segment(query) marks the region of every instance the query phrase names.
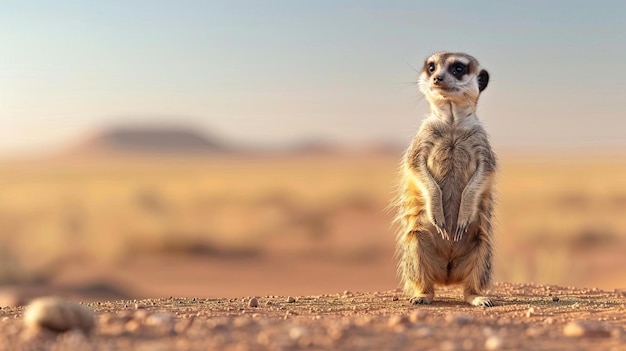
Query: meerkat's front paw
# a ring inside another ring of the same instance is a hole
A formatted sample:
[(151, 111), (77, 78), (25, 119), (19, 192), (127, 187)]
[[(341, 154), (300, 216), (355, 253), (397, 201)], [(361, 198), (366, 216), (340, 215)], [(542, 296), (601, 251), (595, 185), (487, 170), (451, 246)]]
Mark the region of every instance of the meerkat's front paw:
[(440, 207), (436, 207), (430, 210), (429, 217), (431, 222), (435, 228), (442, 238), (446, 240), (450, 240), (450, 237), (445, 228), (445, 217), (443, 211)]
[(455, 232), (453, 236), (453, 241), (457, 242), (461, 240), (464, 235), (467, 231), (470, 225), (470, 222), (464, 221), (465, 222), (461, 222), (457, 223), (457, 226)]
[(442, 238), (446, 240), (450, 240), (450, 237), (445, 228), (445, 220), (438, 220), (434, 218), (431, 218), (432, 222), (435, 228)]
[(469, 211), (462, 211), (459, 215), (455, 232), (453, 236), (453, 241), (460, 241), (474, 221), (474, 218), (477, 216)]

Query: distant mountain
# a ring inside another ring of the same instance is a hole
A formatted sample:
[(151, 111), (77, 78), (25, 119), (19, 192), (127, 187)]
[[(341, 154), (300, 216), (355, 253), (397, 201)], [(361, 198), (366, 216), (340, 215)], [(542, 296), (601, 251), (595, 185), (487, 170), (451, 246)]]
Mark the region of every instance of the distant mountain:
[(189, 127), (138, 126), (140, 127), (113, 127), (100, 130), (86, 137), (80, 142), (61, 153), (60, 156), (87, 156), (98, 155), (102, 156), (145, 155), (208, 155), (225, 153), (252, 156), (256, 155), (327, 156), (346, 154), (391, 155), (400, 155), (405, 148), (395, 143), (385, 142), (375, 142), (358, 145), (345, 145), (321, 138), (313, 139), (304, 139), (281, 148), (265, 148), (261, 146), (244, 146), (227, 143)]
[(343, 148), (339, 145), (333, 142), (327, 140), (321, 139), (305, 139), (287, 146), (284, 151), (290, 154), (309, 155), (330, 155), (335, 154), (342, 151)]
[(226, 151), (226, 147), (217, 141), (210, 138), (205, 135), (190, 128), (174, 127), (118, 127), (106, 129), (96, 133), (69, 150), (70, 154), (106, 153), (119, 154), (129, 153), (158, 154), (198, 154), (222, 152)]

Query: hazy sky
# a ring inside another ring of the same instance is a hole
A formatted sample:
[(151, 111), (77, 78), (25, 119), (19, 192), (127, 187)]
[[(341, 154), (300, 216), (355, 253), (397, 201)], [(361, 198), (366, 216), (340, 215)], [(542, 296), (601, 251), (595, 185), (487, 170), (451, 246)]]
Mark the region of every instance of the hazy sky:
[(488, 128), (496, 147), (551, 146), (626, 147), (626, 1), (299, 1), (125, 1), (0, 0), (0, 153), (45, 150), (74, 140), (104, 125), (180, 121), (236, 142), (284, 144), (301, 139), (322, 138), (346, 143), (388, 140), (406, 144), (428, 108), (418, 96), (415, 70), (429, 54), (442, 50), (462, 50), (474, 55), (491, 74), (491, 83), (481, 98), (478, 114)]

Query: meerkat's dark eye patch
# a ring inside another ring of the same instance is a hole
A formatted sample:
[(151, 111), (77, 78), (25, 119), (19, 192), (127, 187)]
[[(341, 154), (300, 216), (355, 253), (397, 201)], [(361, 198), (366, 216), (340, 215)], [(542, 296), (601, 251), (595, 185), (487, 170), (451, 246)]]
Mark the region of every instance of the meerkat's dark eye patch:
[(429, 73), (433, 73), (434, 72), (436, 68), (434, 63), (433, 62), (429, 62), (431, 63), (428, 63), (428, 69)]
[(455, 62), (449, 66), (449, 72), (453, 75), (458, 79), (460, 80), (462, 76), (468, 72), (468, 66), (460, 62)]

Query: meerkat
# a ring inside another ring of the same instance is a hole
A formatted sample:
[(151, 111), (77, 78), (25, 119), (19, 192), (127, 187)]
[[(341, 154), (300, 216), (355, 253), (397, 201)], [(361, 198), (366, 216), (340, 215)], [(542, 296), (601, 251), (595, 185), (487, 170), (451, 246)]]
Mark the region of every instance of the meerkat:
[(418, 79), (419, 90), (429, 102), (430, 110), (412, 141), (403, 158), (399, 194), (396, 204), (398, 209), (397, 219), (400, 224), (400, 230), (397, 237), (398, 270), (406, 293), (413, 304), (430, 304), (434, 297), (435, 285), (462, 284), (464, 301), (475, 306), (493, 306), (492, 299), (483, 295), (491, 280), (492, 270), (492, 221), (494, 206), (494, 177), (496, 170), (496, 158), (491, 148), (486, 131), (475, 113), (479, 96), (489, 84), (489, 75), (472, 56), (462, 53), (439, 52), (426, 59)]

